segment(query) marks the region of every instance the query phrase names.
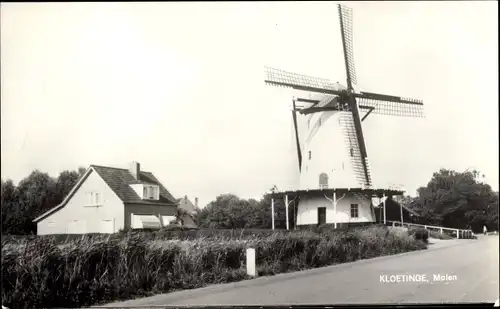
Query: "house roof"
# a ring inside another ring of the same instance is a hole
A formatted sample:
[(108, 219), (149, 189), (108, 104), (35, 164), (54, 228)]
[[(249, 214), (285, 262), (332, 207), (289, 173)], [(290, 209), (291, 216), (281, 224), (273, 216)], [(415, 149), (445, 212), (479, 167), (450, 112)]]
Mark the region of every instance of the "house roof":
[[(152, 173), (141, 171), (137, 181), (127, 169), (116, 168), (96, 165), (91, 165), (65, 198), (62, 203), (49, 210), (33, 220), (35, 223), (45, 218), (65, 206), (78, 189), (92, 172), (96, 172), (124, 204), (142, 204), (162, 206), (174, 205), (178, 205), (177, 201), (171, 194)], [(130, 184), (141, 184), (151, 184), (159, 186), (159, 200), (142, 200), (130, 186)]]
[[(101, 177), (121, 200), (125, 203), (134, 203), (158, 205), (159, 204), (177, 204), (176, 199), (171, 194), (151, 172), (140, 171), (139, 180), (136, 180), (132, 174), (126, 169), (94, 165), (90, 165)], [(132, 184), (141, 184), (153, 184), (159, 186), (160, 193), (160, 197), (158, 201), (141, 199), (137, 194), (130, 186)]]

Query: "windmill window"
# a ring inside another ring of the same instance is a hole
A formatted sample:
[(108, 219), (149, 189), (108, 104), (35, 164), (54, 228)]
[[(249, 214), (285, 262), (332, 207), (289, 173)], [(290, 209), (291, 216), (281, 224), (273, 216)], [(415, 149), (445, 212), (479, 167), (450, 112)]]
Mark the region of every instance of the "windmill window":
[(322, 188), (328, 188), (328, 175), (325, 173), (321, 173), (319, 176), (319, 187)]
[(352, 146), (350, 149), (350, 156), (353, 157), (354, 156), (354, 152)]
[(319, 117), (318, 126), (321, 126), (322, 122), (322, 119), (320, 118)]
[(357, 204), (351, 204), (350, 212), (351, 218), (358, 218), (359, 216), (359, 205)]
[(311, 151), (309, 151), (308, 154), (308, 159), (311, 160)]

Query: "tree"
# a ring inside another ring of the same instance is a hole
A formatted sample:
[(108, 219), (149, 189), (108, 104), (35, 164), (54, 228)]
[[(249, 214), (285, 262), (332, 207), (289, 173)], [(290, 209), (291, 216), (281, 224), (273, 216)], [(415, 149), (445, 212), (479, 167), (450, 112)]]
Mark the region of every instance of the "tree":
[(1, 206), (2, 228), (2, 233), (9, 234), (18, 234), (19, 232), (16, 228), (19, 224), (18, 220), (21, 216), (21, 206), (19, 202), (19, 193), (17, 188), (14, 184), (12, 180), (8, 179), (5, 182), (2, 178), (1, 183)]
[[(267, 229), (272, 227), (271, 198), (269, 195), (264, 195), (260, 201), (253, 199), (241, 199), (235, 195), (231, 194), (223, 194), (216, 197), (216, 200), (209, 203), (206, 207), (199, 211), (196, 217), (198, 226), (204, 228), (222, 228), (227, 229), (250, 228)], [(286, 228), (286, 217), (284, 200), (275, 200), (275, 228)], [(294, 216), (294, 210), (291, 203), (289, 211), (290, 228), (293, 228)]]
[(473, 170), (460, 173), (452, 170), (442, 169), (438, 172), (434, 173), (431, 179), (425, 187), (421, 187), (417, 190), (418, 195), (411, 204), (413, 209), (419, 213), (426, 224), (431, 224), (440, 225), (453, 228), (471, 228), (475, 231), (481, 231), (483, 225), (496, 229), (498, 225), (498, 193), (492, 191), (491, 187), (487, 184), (481, 181), (480, 175), (479, 171)]
[(56, 192), (58, 196), (58, 198), (62, 201), (76, 184), (79, 179), (82, 175), (79, 171), (71, 171), (67, 170), (60, 173), (57, 179), (56, 186)]
[(30, 234), (36, 232), (36, 224), (32, 222), (36, 217), (61, 203), (63, 199), (70, 191), (86, 171), (84, 168), (79, 168), (78, 171), (62, 171), (57, 178), (50, 177), (47, 173), (43, 173), (39, 170), (35, 170), (29, 175), (22, 179), (16, 187), (11, 180), (2, 181), (2, 232), (9, 234)]
[(85, 174), (85, 173), (87, 169), (84, 167), (79, 167), (77, 171), (80, 178), (81, 177)]
[(200, 227), (213, 228), (226, 228), (230, 229), (247, 227), (247, 217), (252, 215), (251, 210), (252, 208), (249, 201), (243, 200), (232, 194), (223, 194), (216, 197), (216, 200), (210, 203), (200, 211), (198, 216)]

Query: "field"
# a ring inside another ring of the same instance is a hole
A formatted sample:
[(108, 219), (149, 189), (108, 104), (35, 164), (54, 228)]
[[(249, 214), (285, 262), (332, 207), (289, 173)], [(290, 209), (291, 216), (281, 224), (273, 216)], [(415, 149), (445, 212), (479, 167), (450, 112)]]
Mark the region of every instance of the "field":
[(380, 226), (372, 226), (341, 231), (324, 230), (320, 232), (299, 231), (239, 230), (209, 230), (174, 232), (128, 232), (109, 235), (22, 237), (2, 237), (2, 303), (10, 308), (57, 307), (78, 307), (95, 305), (112, 301), (128, 299), (183, 289), (190, 289), (212, 284), (236, 281), (247, 279), (245, 267), (245, 248), (256, 247), (258, 275), (267, 275), (319, 267), (385, 255), (394, 254), (427, 248), (425, 242), (415, 239), (403, 231)]

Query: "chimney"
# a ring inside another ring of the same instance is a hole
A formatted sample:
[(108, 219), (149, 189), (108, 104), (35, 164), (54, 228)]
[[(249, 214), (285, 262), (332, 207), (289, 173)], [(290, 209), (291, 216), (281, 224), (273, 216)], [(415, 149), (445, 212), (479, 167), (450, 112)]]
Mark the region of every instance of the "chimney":
[(199, 198), (195, 197), (195, 207), (198, 208), (198, 199)]
[(135, 162), (131, 162), (129, 169), (129, 171), (136, 180), (140, 180), (139, 176), (140, 172), (140, 165), (139, 163), (134, 161)]

